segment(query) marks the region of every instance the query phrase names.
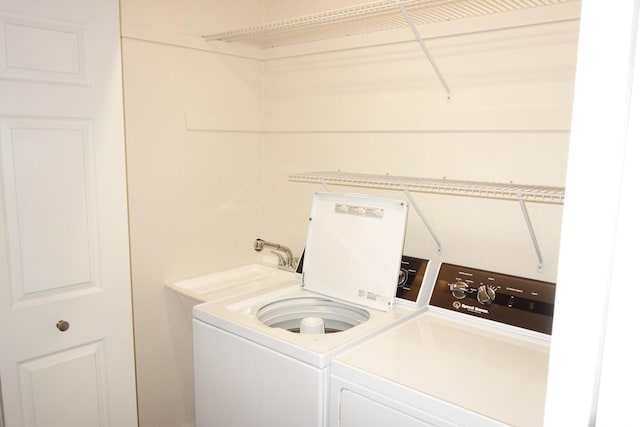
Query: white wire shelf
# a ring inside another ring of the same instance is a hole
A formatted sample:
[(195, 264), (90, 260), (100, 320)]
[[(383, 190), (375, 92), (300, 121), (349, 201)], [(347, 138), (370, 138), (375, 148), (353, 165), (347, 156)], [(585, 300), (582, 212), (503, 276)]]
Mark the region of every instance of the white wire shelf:
[(525, 185), (456, 180), (423, 178), (338, 172), (313, 172), (293, 174), (289, 176), (289, 181), (323, 184), (328, 184), (347, 186), (430, 193), (519, 201), (553, 204), (564, 204), (564, 187)]
[(311, 41), (363, 34), (407, 27), (407, 22), (402, 15), (399, 5), (403, 5), (416, 25), (450, 21), (462, 19), (569, 3), (576, 3), (581, 0), (379, 0), (351, 6), (283, 20), (256, 26), (211, 34), (203, 36), (208, 41), (241, 42), (262, 48), (267, 48)]

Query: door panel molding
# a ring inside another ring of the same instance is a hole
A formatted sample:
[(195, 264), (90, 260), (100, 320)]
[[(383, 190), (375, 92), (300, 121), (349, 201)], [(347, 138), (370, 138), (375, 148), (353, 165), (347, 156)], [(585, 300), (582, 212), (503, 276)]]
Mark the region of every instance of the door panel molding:
[(88, 51), (88, 28), (87, 24), (81, 24), (12, 13), (0, 13), (0, 79), (21, 80), (49, 83), (81, 85), (86, 86), (90, 85)]
[(20, 118), (0, 118), (0, 153), (4, 186), (11, 275), (12, 303), (14, 308), (62, 299), (99, 291), (99, 240), (97, 222), (95, 163), (95, 150), (91, 120)]
[[(108, 395), (106, 387), (106, 365), (103, 340), (18, 363), (19, 379), (24, 425), (26, 427), (46, 425), (51, 427), (56, 426), (82, 425), (88, 427), (97, 427), (108, 426)], [(67, 410), (72, 406), (74, 410)]]

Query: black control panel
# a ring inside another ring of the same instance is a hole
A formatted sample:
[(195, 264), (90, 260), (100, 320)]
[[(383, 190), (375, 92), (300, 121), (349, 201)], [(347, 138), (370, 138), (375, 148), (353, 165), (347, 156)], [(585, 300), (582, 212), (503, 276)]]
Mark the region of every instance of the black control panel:
[(416, 302), (420, 291), (429, 260), (403, 255), (399, 272), (398, 282), (396, 294), (396, 298), (401, 298), (409, 301)]
[(430, 305), (477, 317), (483, 318), (526, 329), (551, 335), (555, 294), (555, 284), (536, 280), (443, 263), (440, 268), (431, 297)]

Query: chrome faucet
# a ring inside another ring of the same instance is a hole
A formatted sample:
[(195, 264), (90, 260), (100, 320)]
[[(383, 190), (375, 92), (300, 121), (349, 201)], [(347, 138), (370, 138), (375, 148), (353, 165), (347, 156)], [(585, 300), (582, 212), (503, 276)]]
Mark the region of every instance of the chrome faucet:
[[(290, 271), (294, 271), (296, 268), (297, 258), (293, 256), (291, 250), (287, 247), (278, 243), (270, 242), (259, 238), (254, 241), (253, 249), (258, 252), (262, 251), (265, 246), (274, 248), (274, 250), (270, 251), (278, 257), (278, 268)], [(278, 252), (277, 251), (283, 252), (282, 254)]]

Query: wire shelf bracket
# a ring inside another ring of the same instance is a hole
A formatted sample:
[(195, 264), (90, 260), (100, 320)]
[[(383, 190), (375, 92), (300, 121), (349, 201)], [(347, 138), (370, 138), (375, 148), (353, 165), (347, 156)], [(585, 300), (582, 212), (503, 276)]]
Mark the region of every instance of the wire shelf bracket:
[(538, 260), (537, 271), (542, 273), (544, 266), (544, 262), (541, 250), (528, 212), (525, 201), (520, 193), (518, 196), (518, 201), (522, 211), (523, 216), (529, 232), (530, 237), (536, 253)]
[(402, 186), (402, 190), (407, 198), (409, 202), (414, 209), (421, 220), (431, 235), (437, 246), (437, 253), (442, 256), (442, 244), (440, 240), (433, 229), (428, 221), (417, 203), (411, 194), (406, 188), (405, 186)]
[(414, 23), (405, 6), (400, 0), (397, 0), (398, 6), (402, 14), (413, 34), (419, 44), (440, 82), (447, 94), (447, 99), (451, 99), (451, 91), (450, 87), (432, 55), (430, 50), (423, 39)]

